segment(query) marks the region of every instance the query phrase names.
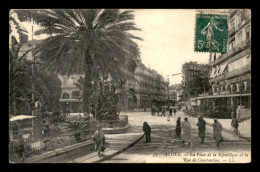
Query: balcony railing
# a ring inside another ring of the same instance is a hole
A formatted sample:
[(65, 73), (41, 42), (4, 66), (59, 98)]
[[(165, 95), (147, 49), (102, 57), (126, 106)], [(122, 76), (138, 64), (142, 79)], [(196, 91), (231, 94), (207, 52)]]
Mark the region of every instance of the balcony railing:
[(229, 33), (228, 32), (229, 37), (233, 36), (235, 32), (235, 27), (233, 27), (228, 31)]
[(226, 73), (224, 74), (222, 74), (214, 78), (209, 79), (209, 81), (210, 83), (215, 82), (217, 82), (225, 79), (228, 78), (238, 75), (242, 74), (246, 72), (251, 71), (251, 63), (249, 63), (244, 66), (234, 70)]
[(251, 44), (251, 39), (247, 40), (245, 40), (240, 43), (241, 44), (236, 45), (233, 49), (229, 50), (230, 51), (222, 55), (216, 60), (212, 62), (209, 63), (209, 65), (214, 66), (212, 65), (217, 64), (226, 59), (237, 54), (243, 50), (249, 48), (250, 48)]
[(228, 78), (232, 77), (236, 75), (239, 75), (246, 72), (251, 71), (251, 63), (250, 63), (246, 64), (246, 65), (242, 67), (229, 72), (226, 74), (226, 78)]

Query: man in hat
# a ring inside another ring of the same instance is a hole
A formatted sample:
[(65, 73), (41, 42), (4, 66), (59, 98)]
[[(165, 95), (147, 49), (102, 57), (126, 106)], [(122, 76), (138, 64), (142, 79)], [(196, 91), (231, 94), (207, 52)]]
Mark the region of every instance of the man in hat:
[(238, 119), (237, 119), (235, 114), (234, 113), (233, 111), (232, 114), (232, 118), (231, 125), (233, 128), (235, 133), (238, 135), (238, 128), (239, 124)]
[(219, 147), (219, 143), (222, 142), (223, 142), (223, 137), (221, 133), (223, 128), (221, 123), (217, 121), (219, 120), (216, 118), (214, 119), (213, 128), (213, 136), (216, 141), (217, 145), (217, 147)]
[(201, 144), (205, 143), (204, 142), (205, 134), (206, 127), (204, 126), (206, 126), (206, 122), (203, 118), (203, 116), (199, 116), (197, 126), (198, 126), (199, 134), (198, 134), (201, 139)]
[(103, 130), (102, 132), (102, 128), (100, 124), (99, 126), (98, 124), (97, 129), (94, 134), (93, 139), (95, 143), (95, 150), (98, 151), (98, 156), (101, 157), (101, 152), (103, 152), (102, 149), (104, 150), (104, 147), (103, 149), (105, 142), (105, 136)]
[(186, 118), (185, 116), (184, 121), (182, 124), (182, 136), (183, 142), (182, 147), (184, 147), (185, 141), (188, 142), (188, 146), (190, 147), (191, 130), (191, 128), (190, 121), (189, 123), (187, 116)]

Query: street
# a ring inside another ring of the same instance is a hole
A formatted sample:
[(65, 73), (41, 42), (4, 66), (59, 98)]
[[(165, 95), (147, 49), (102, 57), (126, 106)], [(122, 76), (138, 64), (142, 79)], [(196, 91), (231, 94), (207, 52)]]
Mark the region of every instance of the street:
[[(222, 134), (224, 138), (224, 142), (220, 144), (220, 147), (217, 147), (212, 135), (213, 131), (212, 126), (207, 124), (205, 142), (202, 146), (200, 143), (200, 139), (198, 136), (197, 122), (197, 118), (191, 117), (188, 116), (182, 112), (178, 111), (176, 115), (172, 117), (168, 122), (166, 117), (156, 116), (151, 116), (151, 112), (136, 112), (122, 113), (122, 115), (128, 115), (129, 119), (129, 122), (131, 126), (128, 132), (138, 131), (138, 130), (142, 131), (142, 126), (144, 121), (148, 122), (148, 123), (152, 129), (151, 139), (151, 143), (145, 143), (145, 138), (132, 147), (126, 151), (116, 156), (109, 160), (105, 161), (105, 163), (160, 163), (172, 162), (179, 163), (185, 162), (183, 158), (192, 156), (192, 154), (200, 156), (210, 153), (215, 153), (219, 155), (217, 156), (222, 156), (221, 151), (225, 154), (232, 153), (238, 153), (247, 152), (250, 156), (251, 142), (240, 138), (234, 134), (230, 132), (223, 130)], [(191, 147), (181, 147), (181, 142), (174, 138), (174, 131), (177, 118), (180, 117), (182, 122), (185, 116), (187, 116), (190, 122), (192, 127), (192, 140)], [(232, 161), (229, 159), (225, 159), (221, 159), (222, 163), (226, 161)], [(216, 163), (221, 161), (215, 160)], [(201, 158), (201, 163), (203, 160)], [(186, 160), (188, 161), (188, 157)]]

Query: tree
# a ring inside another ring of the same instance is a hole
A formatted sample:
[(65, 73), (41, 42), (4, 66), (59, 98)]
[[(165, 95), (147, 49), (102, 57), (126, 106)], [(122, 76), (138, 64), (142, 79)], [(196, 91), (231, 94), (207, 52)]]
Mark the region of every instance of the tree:
[[(9, 48), (9, 112), (14, 115), (16, 114), (17, 98), (16, 91), (18, 90), (19, 84), (16, 82), (19, 77), (23, 72), (25, 66), (21, 65), (20, 63), (23, 58), (29, 51), (25, 53), (24, 54), (21, 58), (18, 58), (18, 53), (20, 50), (23, 44), (28, 41), (28, 33), (24, 27), (23, 28), (20, 22), (15, 19), (15, 12), (11, 10), (9, 14), (9, 41), (10, 39)], [(19, 36), (16, 36), (16, 32), (17, 34)]]
[(90, 98), (92, 93), (91, 84), (94, 75), (93, 66), (97, 67), (99, 72), (103, 75), (109, 74), (114, 78), (125, 78), (126, 76), (125, 69), (133, 73), (135, 68), (128, 64), (136, 63), (140, 58), (139, 48), (133, 39), (141, 40), (141, 38), (134, 36), (127, 31), (136, 30), (140, 30), (135, 27), (135, 23), (131, 22), (134, 18), (132, 11), (127, 11), (121, 12), (117, 9), (108, 9), (102, 10), (98, 9), (86, 10), (79, 9), (77, 10), (68, 9), (64, 10), (16, 10), (18, 16), (21, 21), (28, 21), (32, 20), (44, 28), (35, 32), (35, 35), (46, 34), (52, 35), (37, 48), (40, 53), (39, 58), (43, 63), (42, 68), (51, 71), (55, 71), (60, 73), (69, 75), (73, 73), (79, 74), (84, 73), (85, 79), (83, 90), (83, 108), (84, 112), (90, 112)]

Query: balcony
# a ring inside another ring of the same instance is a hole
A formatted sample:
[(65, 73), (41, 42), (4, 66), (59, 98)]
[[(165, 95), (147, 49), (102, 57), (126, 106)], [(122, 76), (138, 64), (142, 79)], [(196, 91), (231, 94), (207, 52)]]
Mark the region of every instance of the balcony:
[(227, 72), (224, 74), (222, 74), (216, 77), (209, 79), (210, 84), (211, 83), (215, 82), (213, 83), (216, 83), (225, 79), (233, 77), (247, 72), (251, 71), (251, 63), (250, 63), (248, 64), (247, 64), (244, 66), (229, 72)]
[(232, 27), (228, 32), (229, 37), (232, 37), (235, 33), (235, 27)]
[(240, 68), (234, 70), (227, 73), (225, 77), (228, 78), (238, 75), (251, 71), (251, 63), (248, 64)]
[(229, 57), (234, 56), (239, 53), (246, 49), (250, 49), (251, 45), (251, 39), (247, 40), (245, 40), (240, 43), (241, 44), (236, 45), (233, 49), (229, 50), (230, 51), (226, 53), (221, 56), (216, 60), (209, 63), (210, 66), (216, 65), (224, 61), (225, 59), (226, 61)]
[(225, 79), (224, 74), (222, 74), (218, 76), (210, 79), (209, 80), (210, 83), (215, 82), (215, 83), (219, 81), (224, 79), (224, 77)]

